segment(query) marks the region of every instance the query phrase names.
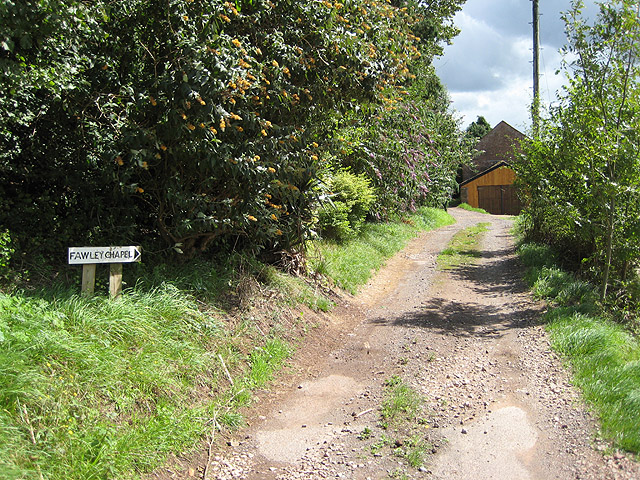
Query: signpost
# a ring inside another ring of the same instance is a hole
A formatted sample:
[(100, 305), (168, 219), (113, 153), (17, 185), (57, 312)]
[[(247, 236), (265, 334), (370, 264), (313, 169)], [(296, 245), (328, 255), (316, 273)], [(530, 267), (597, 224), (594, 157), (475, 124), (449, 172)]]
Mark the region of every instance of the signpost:
[(138, 246), (111, 246), (109, 247), (68, 247), (68, 263), (71, 265), (83, 265), (82, 288), (82, 292), (87, 295), (92, 295), (95, 287), (95, 274), (96, 264), (110, 264), (110, 294), (113, 299), (120, 295), (122, 288), (122, 264), (136, 262), (140, 261), (141, 255), (141, 248)]

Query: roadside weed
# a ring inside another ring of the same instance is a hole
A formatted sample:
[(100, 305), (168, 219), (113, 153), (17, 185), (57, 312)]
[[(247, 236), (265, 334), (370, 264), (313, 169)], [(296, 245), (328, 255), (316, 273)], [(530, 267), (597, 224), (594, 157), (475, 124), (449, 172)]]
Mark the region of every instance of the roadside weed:
[(612, 440), (616, 446), (634, 452), (640, 452), (640, 433), (637, 422), (640, 414), (640, 346), (638, 339), (614, 322), (576, 312), (565, 312), (558, 315), (550, 315), (551, 320), (548, 326), (551, 335), (554, 348), (571, 360), (576, 383), (582, 389), (585, 400), (593, 406), (598, 414), (604, 436)]
[(419, 468), (423, 464), (427, 451), (431, 449), (432, 445), (419, 436), (415, 434), (408, 442), (403, 454), (410, 466), (414, 468)]
[(523, 243), (518, 248), (518, 255), (522, 261), (528, 268), (532, 268), (553, 267), (557, 262), (554, 254), (549, 246), (532, 243)]
[(245, 425), (244, 417), (240, 414), (236, 412), (225, 412), (216, 417), (218, 424), (232, 430), (239, 428)]
[[(218, 381), (211, 359), (203, 346), (219, 332), (219, 321), (212, 315), (199, 312), (193, 300), (178, 294), (174, 287), (166, 286), (148, 293), (134, 292), (115, 302), (98, 297), (87, 300), (74, 295), (53, 299), (0, 296), (0, 322), (7, 326), (0, 352), (0, 400), (10, 418), (8, 426), (18, 432), (23, 445), (30, 443), (34, 452), (18, 459), (15, 452), (1, 452), (3, 458), (7, 455), (26, 472), (40, 470), (44, 476), (55, 478), (84, 478), (111, 476), (116, 472), (145, 470), (171, 451), (186, 448), (203, 425), (197, 410), (182, 409), (180, 403), (192, 403), (198, 388), (214, 389)], [(126, 429), (120, 428), (123, 421), (129, 425)]]
[(371, 452), (375, 454), (379, 452), (385, 447), (389, 446), (393, 444), (393, 440), (387, 435), (386, 434), (382, 434), (379, 440), (370, 446)]
[(386, 381), (385, 398), (382, 404), (381, 411), (382, 418), (392, 422), (404, 419), (413, 419), (417, 418), (422, 402), (420, 395), (397, 376), (394, 376)]
[(423, 464), (427, 451), (431, 449), (431, 445), (424, 436), (424, 429), (425, 421), (421, 416), (423, 401), (422, 397), (398, 376), (394, 375), (385, 381), (383, 399), (380, 409), (380, 420), (377, 427), (381, 430), (380, 436), (376, 441), (374, 431), (367, 427), (359, 437), (360, 440), (375, 439), (368, 447), (373, 455), (380, 456), (384, 450), (395, 456), (405, 459), (408, 465), (414, 468), (418, 468)]
[(597, 300), (597, 295), (593, 287), (587, 282), (577, 279), (572, 275), (556, 267), (543, 267), (537, 271), (537, 277), (533, 283), (533, 290), (536, 296), (547, 299), (560, 306), (580, 305), (583, 309), (587, 307), (591, 311), (595, 310), (595, 304)]
[(399, 468), (389, 473), (389, 477), (390, 479), (403, 480), (409, 480), (409, 478), (405, 471)]
[(361, 440), (365, 440), (371, 438), (373, 434), (373, 433), (370, 427), (365, 427), (358, 437)]

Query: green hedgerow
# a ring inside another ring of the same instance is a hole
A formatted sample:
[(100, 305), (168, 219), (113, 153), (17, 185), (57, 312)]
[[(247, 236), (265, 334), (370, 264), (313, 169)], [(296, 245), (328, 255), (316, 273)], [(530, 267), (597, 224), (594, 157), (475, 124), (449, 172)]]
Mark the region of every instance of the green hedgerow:
[(322, 204), (318, 212), (320, 232), (327, 238), (343, 241), (356, 235), (362, 227), (371, 206), (376, 200), (375, 192), (367, 176), (354, 174), (346, 170), (342, 170), (332, 174), (326, 183), (330, 193), (327, 197), (327, 201)]

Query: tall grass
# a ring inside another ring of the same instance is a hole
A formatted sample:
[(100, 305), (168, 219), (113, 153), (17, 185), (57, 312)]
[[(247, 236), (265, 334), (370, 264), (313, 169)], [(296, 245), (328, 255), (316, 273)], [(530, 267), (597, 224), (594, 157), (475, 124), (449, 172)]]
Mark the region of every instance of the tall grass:
[(318, 285), (312, 285), (301, 278), (287, 275), (271, 266), (265, 266), (260, 272), (260, 277), (269, 284), (277, 288), (288, 299), (292, 302), (304, 304), (314, 311), (328, 311), (332, 308), (334, 304), (331, 300), (324, 296)]
[(473, 207), (467, 203), (462, 203), (458, 205), (458, 209), (459, 208), (469, 211), (485, 214), (490, 214), (486, 210), (481, 208), (475, 207)]
[(219, 423), (236, 424), (241, 421), (235, 410), (251, 400), (250, 390), (265, 384), (291, 351), (285, 341), (266, 332), (265, 338), (250, 321), (238, 321), (234, 326), (223, 323), (223, 313), (173, 285), (166, 283), (151, 289), (131, 288), (117, 301), (98, 296), (87, 298), (59, 289), (27, 295), (22, 293), (0, 294), (0, 479), (61, 479), (134, 478), (160, 464), (170, 452), (187, 452), (211, 426), (207, 423), (224, 404), (225, 417)]
[(134, 472), (144, 470), (169, 451), (186, 447), (193, 430), (200, 430), (202, 421), (193, 413), (181, 407), (181, 403), (193, 404), (194, 394), (201, 388), (215, 389), (217, 379), (213, 362), (204, 345), (217, 334), (218, 323), (212, 315), (199, 312), (193, 300), (179, 294), (176, 288), (168, 286), (148, 293), (132, 292), (116, 302), (98, 297), (88, 300), (71, 294), (53, 299), (34, 297), (0, 295), (0, 328), (3, 338), (0, 348), (0, 401), (5, 415), (3, 427), (14, 432), (18, 446), (5, 451), (6, 445), (0, 446), (0, 465), (9, 471), (19, 469), (24, 478), (39, 478), (40, 472), (48, 478), (108, 478), (119, 472)]
[(610, 320), (607, 314), (597, 304), (597, 295), (591, 285), (554, 266), (554, 257), (549, 248), (525, 243), (519, 249), (520, 257), (528, 268), (527, 279), (536, 295), (549, 301), (552, 306), (546, 315), (547, 327), (550, 333), (553, 347), (568, 359), (572, 366), (576, 384), (581, 388), (584, 397), (599, 418), (603, 436), (611, 441), (614, 446), (640, 454), (640, 341), (621, 325)]
[(406, 246), (409, 240), (414, 237), (421, 231), (431, 230), (442, 226), (451, 224), (456, 221), (443, 210), (428, 208), (421, 208), (414, 215), (395, 222), (385, 223), (373, 223), (365, 224), (359, 236), (344, 243), (338, 243), (327, 241), (317, 241), (310, 249), (311, 264), (314, 270), (329, 277), (341, 288), (355, 294), (360, 286), (364, 285), (388, 258)]

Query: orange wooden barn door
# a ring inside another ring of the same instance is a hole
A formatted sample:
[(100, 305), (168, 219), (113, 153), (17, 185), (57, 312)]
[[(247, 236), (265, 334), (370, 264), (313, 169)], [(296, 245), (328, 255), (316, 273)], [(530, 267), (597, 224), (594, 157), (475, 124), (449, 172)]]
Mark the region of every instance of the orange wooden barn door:
[(501, 215), (517, 215), (521, 211), (521, 205), (514, 185), (491, 185), (489, 186), (478, 186), (478, 206), (483, 209), (492, 214)]

